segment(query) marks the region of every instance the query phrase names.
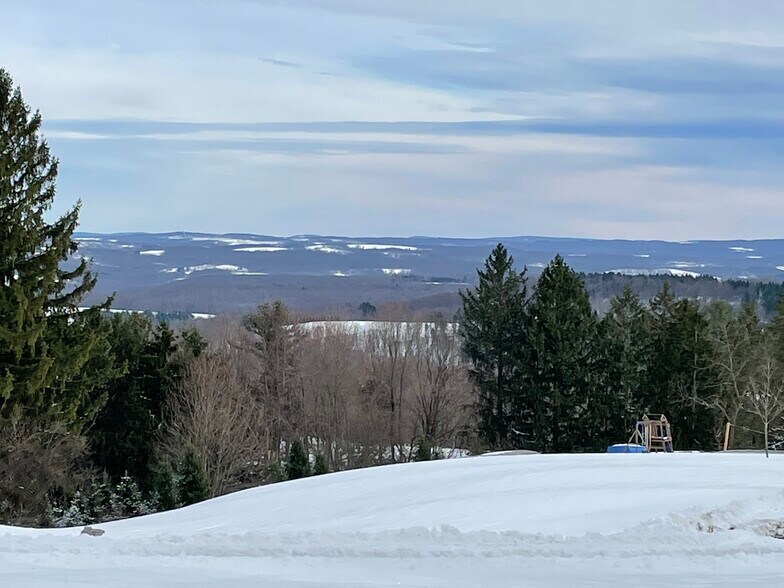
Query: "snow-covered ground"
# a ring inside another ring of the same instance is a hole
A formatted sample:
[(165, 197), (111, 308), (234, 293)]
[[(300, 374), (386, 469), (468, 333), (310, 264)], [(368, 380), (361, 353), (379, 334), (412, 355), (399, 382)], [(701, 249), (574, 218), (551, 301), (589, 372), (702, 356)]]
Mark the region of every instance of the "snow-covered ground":
[(322, 476), (245, 491), (172, 512), (102, 525), (103, 537), (79, 536), (79, 529), (35, 530), (0, 527), (0, 586), (161, 587), (251, 586), (290, 587), (472, 586), (591, 587), (620, 586), (784, 586), (784, 542), (763, 532), (784, 519), (784, 455), (766, 460), (758, 454), (591, 455), (498, 455), (381, 467)]

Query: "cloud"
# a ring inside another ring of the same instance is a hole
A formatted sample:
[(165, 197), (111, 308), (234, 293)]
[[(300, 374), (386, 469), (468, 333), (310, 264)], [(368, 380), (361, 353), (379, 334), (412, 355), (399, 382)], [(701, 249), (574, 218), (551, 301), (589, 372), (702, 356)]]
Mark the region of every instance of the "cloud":
[(784, 4), (763, 0), (749, 7), (730, 0), (635, 2), (566, 2), (443, 0), (299, 0), (227, 0), (221, 3), (139, 0), (122, 2), (36, 0), (4, 7), (4, 16), (15, 25), (0, 38), (0, 61), (22, 86), (26, 99), (43, 113), (46, 133), (61, 162), (58, 208), (83, 198), (83, 228), (96, 231), (149, 230), (249, 231), (270, 233), (433, 234), (460, 236), (538, 234), (679, 239), (777, 235), (784, 187), (784, 70)]
[(302, 68), (303, 66), (302, 64), (284, 60), (271, 58), (259, 58), (262, 62), (283, 67), (296, 68)]

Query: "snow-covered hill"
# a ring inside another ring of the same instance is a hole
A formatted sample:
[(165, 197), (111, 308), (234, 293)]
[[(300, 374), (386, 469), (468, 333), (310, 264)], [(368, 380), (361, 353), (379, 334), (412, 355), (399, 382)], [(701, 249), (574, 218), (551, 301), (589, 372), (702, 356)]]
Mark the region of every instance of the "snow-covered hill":
[[(146, 310), (241, 314), (254, 310), (259, 303), (280, 299), (296, 309), (327, 314), (354, 308), (366, 300), (376, 305), (389, 301), (415, 301), (414, 308), (453, 314), (458, 302), (457, 291), (475, 283), (477, 267), (481, 267), (493, 247), (501, 240), (513, 255), (518, 269), (527, 266), (532, 277), (538, 274), (557, 253), (563, 255), (571, 267), (588, 274), (613, 272), (637, 276), (660, 275), (680, 277), (707, 275), (724, 279), (735, 278), (781, 281), (784, 275), (784, 240), (663, 242), (519, 237), (464, 239), (419, 237), (389, 238), (303, 235), (283, 237), (245, 234), (212, 235), (203, 233), (125, 234), (79, 233), (79, 256), (89, 258), (99, 281), (90, 302), (102, 302), (106, 296), (116, 292), (115, 304), (119, 308)], [(714, 291), (687, 294), (721, 297)]]
[(102, 525), (106, 532), (101, 538), (79, 535), (80, 529), (35, 530), (0, 527), (0, 586), (40, 587), (45, 586), (200, 586), (312, 586), (539, 586), (784, 586), (784, 541), (770, 537), (784, 517), (784, 457), (764, 458), (756, 454), (677, 454), (673, 455), (499, 455), (382, 467), (341, 473), (247, 490), (176, 511)]

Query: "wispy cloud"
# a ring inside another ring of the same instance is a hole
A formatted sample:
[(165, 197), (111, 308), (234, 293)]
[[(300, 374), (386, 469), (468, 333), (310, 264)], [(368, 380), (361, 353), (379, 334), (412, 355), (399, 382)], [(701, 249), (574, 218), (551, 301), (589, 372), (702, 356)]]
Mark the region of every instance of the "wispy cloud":
[(227, 0), (219, 3), (137, 0), (122, 2), (32, 0), (4, 8), (4, 16), (14, 24), (0, 39), (0, 61), (22, 86), (27, 100), (44, 114), (46, 134), (61, 162), (60, 207), (82, 197), (84, 228), (91, 230), (200, 230), (293, 233), (433, 234), (471, 236), (513, 233), (672, 238), (778, 236), (784, 181), (784, 70), (784, 4), (766, 0), (743, 6), (731, 0), (636, 2), (566, 2), (443, 0), (299, 0)]

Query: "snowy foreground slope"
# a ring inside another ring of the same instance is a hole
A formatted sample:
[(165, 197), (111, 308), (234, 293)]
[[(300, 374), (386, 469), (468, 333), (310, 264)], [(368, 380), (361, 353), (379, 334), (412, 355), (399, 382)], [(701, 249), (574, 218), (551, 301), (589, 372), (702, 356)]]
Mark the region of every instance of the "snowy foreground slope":
[[(102, 537), (79, 536), (80, 529), (35, 530), (0, 527), (0, 586), (158, 587), (255, 586), (293, 587), (378, 586), (658, 586), (784, 586), (784, 540), (767, 536), (784, 517), (784, 456), (766, 460), (758, 454), (677, 454), (665, 455), (499, 455), (374, 468), (306, 479), (245, 491), (172, 512), (102, 525), (106, 532)], [(655, 574), (657, 579), (640, 579), (640, 575)]]

